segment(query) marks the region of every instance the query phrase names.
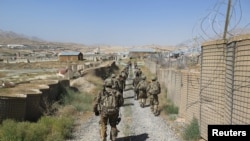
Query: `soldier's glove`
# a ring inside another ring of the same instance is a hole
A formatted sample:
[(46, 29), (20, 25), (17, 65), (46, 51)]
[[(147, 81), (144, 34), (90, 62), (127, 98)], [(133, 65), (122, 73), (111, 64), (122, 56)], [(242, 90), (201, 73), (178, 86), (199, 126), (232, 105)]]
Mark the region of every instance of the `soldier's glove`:
[(95, 112), (95, 116), (99, 116), (100, 115), (99, 111), (95, 111), (94, 114)]
[(97, 105), (95, 105), (93, 109), (93, 111), (95, 115), (95, 116), (99, 116), (99, 114), (100, 114), (98, 110)]

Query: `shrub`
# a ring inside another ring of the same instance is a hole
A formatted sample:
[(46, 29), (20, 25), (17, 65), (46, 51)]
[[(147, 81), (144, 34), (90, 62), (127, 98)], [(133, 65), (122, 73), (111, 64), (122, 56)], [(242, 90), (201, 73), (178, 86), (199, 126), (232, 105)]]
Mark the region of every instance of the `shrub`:
[(184, 140), (191, 141), (196, 141), (200, 138), (200, 134), (198, 120), (195, 118), (194, 117), (189, 125), (187, 125), (187, 126), (184, 130), (183, 134), (182, 135)]
[(3, 141), (45, 141), (43, 140), (50, 141), (60, 141), (66, 138), (68, 138), (72, 136), (73, 122), (72, 118), (66, 117), (68, 118), (62, 117), (55, 117), (43, 116), (37, 123), (25, 122), (19, 122), (9, 119), (3, 121), (1, 126), (0, 129), (0, 140)]
[(88, 94), (84, 92), (80, 93), (81, 92), (75, 92), (72, 90), (68, 89), (65, 91), (67, 91), (63, 98), (63, 104), (64, 106), (69, 105), (71, 105), (75, 107), (77, 111), (83, 111), (81, 112), (91, 111), (92, 109), (93, 95)]
[(174, 103), (169, 100), (168, 101), (168, 104), (163, 106), (163, 108), (166, 114), (178, 114), (178, 112), (179, 108), (173, 104)]
[(17, 133), (16, 129), (17, 131), (16, 122), (14, 120), (8, 119), (6, 121), (5, 119), (2, 123), (1, 129), (0, 132), (0, 140), (7, 141), (18, 140), (18, 136), (21, 136), (21, 138), (23, 133), (21, 133), (15, 134)]

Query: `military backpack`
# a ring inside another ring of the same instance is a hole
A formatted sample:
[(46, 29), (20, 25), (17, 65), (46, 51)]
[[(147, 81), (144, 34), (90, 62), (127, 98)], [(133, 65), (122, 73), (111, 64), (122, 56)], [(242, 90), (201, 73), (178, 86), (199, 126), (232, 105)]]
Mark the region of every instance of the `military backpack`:
[(140, 81), (138, 85), (139, 85), (138, 89), (139, 87), (139, 90), (144, 91), (146, 91), (147, 87), (147, 81), (143, 80), (144, 81)]
[(149, 88), (149, 93), (155, 95), (160, 94), (160, 86), (159, 82), (151, 82), (150, 89)]
[(114, 90), (110, 90), (112, 91), (105, 91), (102, 98), (102, 111), (103, 111), (105, 115), (113, 115), (117, 113), (118, 112), (118, 108), (119, 104), (118, 99), (116, 96), (116, 94)]

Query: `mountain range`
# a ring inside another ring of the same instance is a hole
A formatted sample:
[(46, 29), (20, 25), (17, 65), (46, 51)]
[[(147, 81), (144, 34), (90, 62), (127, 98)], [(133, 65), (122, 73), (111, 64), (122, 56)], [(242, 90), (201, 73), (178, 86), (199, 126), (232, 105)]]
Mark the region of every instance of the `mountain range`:
[(56, 42), (52, 42), (46, 41), (37, 37), (31, 37), (21, 34), (16, 33), (12, 31), (5, 31), (0, 29), (0, 45), (14, 44), (18, 44), (32, 46), (36, 47), (39, 46), (53, 46), (68, 47), (72, 47), (79, 48), (86, 47), (86, 45), (74, 43), (68, 43)]

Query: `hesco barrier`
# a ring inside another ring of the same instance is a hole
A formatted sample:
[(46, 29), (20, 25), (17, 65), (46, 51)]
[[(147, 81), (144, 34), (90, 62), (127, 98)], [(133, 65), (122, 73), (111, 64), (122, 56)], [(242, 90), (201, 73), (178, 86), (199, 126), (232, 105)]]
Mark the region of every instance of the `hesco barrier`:
[(225, 107), (225, 118), (226, 124), (250, 124), (250, 78), (250, 33), (249, 35), (241, 36), (237, 36), (231, 39), (228, 44), (226, 50), (226, 79), (225, 96), (226, 100)]
[(189, 72), (186, 77), (187, 77), (186, 83), (187, 93), (185, 92), (183, 92), (187, 94), (188, 95), (184, 97), (188, 98), (186, 100), (186, 118), (187, 122), (191, 122), (193, 118), (199, 119), (198, 120), (199, 122), (200, 118), (200, 84), (200, 72)]
[[(188, 124), (194, 116), (198, 119), (200, 128), (200, 134), (203, 139), (207, 140), (207, 127), (211, 124), (244, 124), (249, 125), (250, 123), (250, 83), (250, 34), (232, 37), (228, 40), (216, 40), (203, 43), (201, 47), (202, 48), (200, 72), (198, 72), (187, 70), (162, 69), (151, 70), (151, 72), (156, 73), (162, 85), (166, 87), (168, 91), (167, 95), (179, 108), (179, 116), (184, 118)], [(149, 68), (155, 68), (156, 63), (146, 59), (145, 65)]]
[(35, 80), (25, 84), (20, 84), (13, 88), (5, 88), (6, 93), (1, 92), (0, 95), (0, 122), (1, 122), (6, 119), (13, 119), (19, 121), (27, 120), (30, 121), (35, 121), (39, 119), (46, 108), (52, 104), (53, 102), (57, 101), (59, 97), (62, 93), (62, 86), (65, 87), (69, 87), (69, 80), (51, 80), (47, 79), (45, 80)]
[(26, 111), (26, 95), (16, 95), (12, 97), (0, 96), (0, 122), (1, 122), (6, 119), (13, 119), (21, 121), (24, 120)]
[(187, 122), (188, 122), (192, 121), (193, 117), (199, 120), (200, 116), (200, 101), (199, 97), (200, 93), (200, 72), (198, 72), (192, 71), (192, 72), (185, 70), (179, 71), (181, 70), (167, 69), (159, 69), (157, 73), (159, 78), (159, 80), (167, 89), (167, 98), (171, 100), (175, 105), (179, 107), (179, 116), (185, 118)]
[[(52, 104), (58, 100), (59, 100), (65, 89), (63, 88), (68, 87), (70, 87), (70, 80), (66, 79), (59, 80), (51, 79), (42, 79), (40, 80), (32, 80), (28, 83), (20, 84), (13, 88), (2, 88), (0, 92), (0, 124), (3, 120), (8, 119), (13, 119), (18, 121), (22, 121), (26, 120), (31, 121), (35, 121), (39, 119), (42, 114), (42, 113), (46, 112), (46, 109), (52, 105)], [(108, 72), (104, 73), (103, 72), (100, 74), (104, 74), (112, 72), (113, 70), (108, 69), (104, 69), (105, 67), (107, 68), (114, 67), (115, 63), (116, 62), (112, 61), (106, 66), (102, 67), (101, 71), (102, 70), (106, 70)], [(95, 67), (100, 65), (99, 63), (95, 63), (91, 66)], [(94, 69), (92, 70), (97, 70), (100, 68), (88, 68), (87, 70)], [(72, 65), (72, 69), (75, 69), (79, 67), (73, 66)]]
[(200, 89), (201, 93), (200, 97), (201, 101), (201, 115), (200, 124), (201, 136), (206, 139), (207, 139), (207, 130), (208, 124), (221, 124), (224, 122), (224, 118), (225, 92), (225, 52), (224, 50), (226, 46), (226, 42), (222, 40), (217, 40), (219, 41), (214, 41), (205, 43), (202, 45), (201, 68), (201, 87)]
[(45, 104), (49, 104), (47, 106), (51, 105), (54, 101), (56, 101), (60, 92), (60, 88), (59, 83), (60, 85), (59, 81), (60, 82), (59, 80), (50, 80), (47, 79), (43, 80), (35, 80), (31, 81), (31, 83), (40, 84), (45, 84), (49, 87), (48, 91), (46, 88), (46, 92), (48, 93), (45, 93), (41, 94), (45, 96), (41, 96), (44, 98), (46, 97), (46, 101), (47, 103)]
[(40, 91), (40, 89), (46, 87), (46, 86), (38, 84), (32, 83), (23, 83), (25, 84), (20, 84), (15, 87), (15, 91), (22, 94), (26, 95), (26, 111), (25, 118), (23, 119), (31, 121), (36, 121), (42, 114), (40, 106), (40, 103), (42, 95), (42, 91)]

